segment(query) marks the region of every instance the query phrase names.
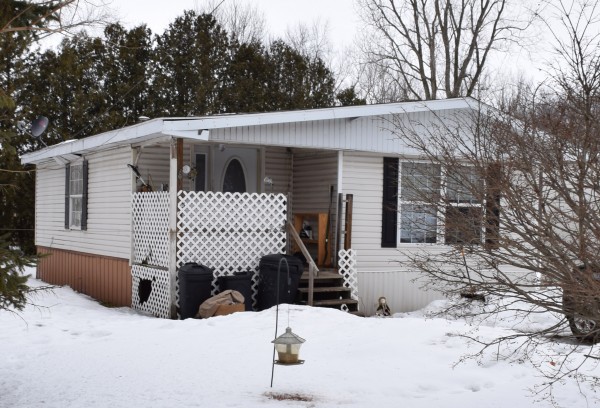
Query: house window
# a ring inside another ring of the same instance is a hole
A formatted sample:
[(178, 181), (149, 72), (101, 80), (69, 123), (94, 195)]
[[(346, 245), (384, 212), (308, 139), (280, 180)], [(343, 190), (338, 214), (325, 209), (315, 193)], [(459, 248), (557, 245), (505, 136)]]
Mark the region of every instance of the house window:
[(439, 197), (440, 187), (440, 166), (427, 163), (401, 163), (400, 200), (400, 243), (436, 243), (438, 234), (437, 215), (436, 207), (430, 204)]
[(414, 204), (401, 204), (400, 238), (400, 242), (405, 243), (435, 243), (437, 235), (437, 219), (435, 207), (431, 206)]
[(447, 206), (445, 212), (444, 233), (445, 243), (449, 245), (458, 244), (474, 244), (481, 243), (482, 233), (482, 211), (481, 207)]
[(65, 187), (65, 229), (79, 229), (83, 230), (87, 229), (87, 161), (75, 164), (70, 164), (66, 166)]
[(446, 198), (450, 203), (461, 204), (475, 204), (479, 205), (482, 201), (473, 193), (477, 191), (483, 191), (483, 184), (481, 179), (472, 168), (465, 166), (458, 169), (454, 174), (446, 176)]
[(70, 187), (69, 191), (70, 205), (70, 228), (81, 228), (83, 191), (83, 165), (70, 165)]
[(481, 243), (484, 235), (485, 222), (484, 201), (488, 201), (479, 191), (484, 192), (484, 183), (472, 169), (466, 166), (450, 174), (444, 173), (442, 166), (429, 163), (401, 162), (393, 158), (384, 158), (382, 247), (395, 247), (397, 243), (410, 244), (445, 244), (449, 245)]

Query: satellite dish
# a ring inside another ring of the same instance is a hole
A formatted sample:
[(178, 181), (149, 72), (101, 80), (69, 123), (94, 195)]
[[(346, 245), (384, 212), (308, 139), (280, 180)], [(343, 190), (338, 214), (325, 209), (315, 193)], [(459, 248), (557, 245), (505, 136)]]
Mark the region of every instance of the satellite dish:
[(32, 122), (31, 127), (31, 132), (33, 137), (38, 138), (40, 137), (47, 128), (49, 124), (49, 120), (47, 117), (43, 116), (39, 116)]

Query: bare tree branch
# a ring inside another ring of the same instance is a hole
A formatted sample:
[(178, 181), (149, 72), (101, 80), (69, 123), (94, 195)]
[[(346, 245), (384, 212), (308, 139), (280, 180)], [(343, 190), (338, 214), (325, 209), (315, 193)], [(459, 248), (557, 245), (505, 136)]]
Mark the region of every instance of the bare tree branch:
[[(518, 43), (533, 21), (535, 13), (526, 13), (523, 7), (516, 8), (517, 4), (510, 0), (359, 0), (363, 19), (370, 29), (369, 36), (374, 35), (376, 39), (363, 43), (363, 65), (380, 65), (391, 76), (396, 76), (412, 99), (435, 99), (442, 97), (470, 96), (475, 94), (491, 53), (512, 43)], [(514, 9), (510, 14), (508, 8)]]

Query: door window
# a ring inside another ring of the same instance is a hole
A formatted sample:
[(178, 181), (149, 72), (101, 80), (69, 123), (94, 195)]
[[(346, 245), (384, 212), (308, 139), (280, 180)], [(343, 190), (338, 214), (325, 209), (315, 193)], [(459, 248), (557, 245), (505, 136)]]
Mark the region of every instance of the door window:
[(237, 192), (242, 193), (246, 192), (246, 184), (245, 175), (243, 167), (241, 163), (237, 158), (233, 158), (228, 164), (224, 173), (222, 191), (225, 192)]

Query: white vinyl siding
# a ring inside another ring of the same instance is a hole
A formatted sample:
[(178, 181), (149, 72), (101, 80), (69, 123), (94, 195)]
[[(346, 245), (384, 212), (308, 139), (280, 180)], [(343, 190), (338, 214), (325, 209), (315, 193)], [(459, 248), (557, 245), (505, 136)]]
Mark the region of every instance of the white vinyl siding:
[(132, 180), (131, 170), (126, 165), (132, 161), (132, 152), (129, 146), (119, 148), (87, 155), (88, 165), (88, 218), (87, 231), (75, 230), (65, 230), (64, 225), (64, 217), (65, 167), (52, 161), (38, 164), (36, 175), (36, 226), (35, 237), (36, 245), (47, 247), (128, 259), (130, 255), (130, 224)]
[[(332, 213), (336, 212), (337, 206), (335, 198), (337, 197), (337, 162), (338, 158), (336, 152), (309, 151), (295, 150), (293, 160), (293, 207), (295, 213), (327, 213), (331, 210)], [(330, 189), (333, 185), (333, 197)]]
[(326, 120), (320, 121), (296, 122), (268, 125), (246, 126), (210, 130), (210, 141), (244, 144), (316, 149), (337, 150), (345, 150), (383, 153), (387, 154), (396, 153), (408, 155), (418, 153), (413, 149), (409, 148), (402, 140), (401, 132), (392, 131), (397, 126), (414, 126), (415, 122), (421, 127), (433, 126), (441, 120), (447, 119), (448, 123), (455, 123), (458, 119), (456, 115), (464, 114), (457, 110), (439, 110), (434, 114), (428, 111), (420, 112), (414, 112), (406, 114), (402, 123), (395, 123), (396, 119), (393, 115)]
[(352, 249), (357, 250), (357, 259), (361, 304), (368, 315), (374, 313), (378, 298), (384, 295), (394, 312), (415, 310), (424, 306), (433, 300), (442, 298), (441, 293), (421, 290), (418, 283), (411, 282), (419, 274), (406, 266), (406, 251), (440, 251), (437, 246), (416, 246), (412, 244), (403, 244), (396, 248), (381, 248), (383, 181), (383, 156), (345, 152), (343, 160), (343, 194), (353, 194), (353, 214)]
[(292, 153), (285, 148), (267, 147), (265, 153), (265, 177), (270, 177), (273, 182), (272, 187), (264, 186), (264, 192), (269, 193), (282, 193), (287, 195), (292, 192), (292, 175), (291, 171)]
[[(161, 191), (161, 187), (164, 188), (169, 185), (170, 159), (170, 148), (169, 144), (162, 144), (164, 145), (147, 146), (142, 149), (139, 154), (139, 158), (137, 164), (138, 170), (145, 182), (149, 184), (154, 191)], [(190, 144), (184, 142), (183, 165), (187, 165), (194, 166), (195, 158), (192, 158), (192, 150)], [(193, 179), (186, 177), (183, 177), (183, 189), (186, 190), (194, 189)]]

